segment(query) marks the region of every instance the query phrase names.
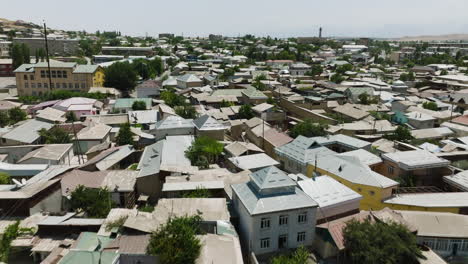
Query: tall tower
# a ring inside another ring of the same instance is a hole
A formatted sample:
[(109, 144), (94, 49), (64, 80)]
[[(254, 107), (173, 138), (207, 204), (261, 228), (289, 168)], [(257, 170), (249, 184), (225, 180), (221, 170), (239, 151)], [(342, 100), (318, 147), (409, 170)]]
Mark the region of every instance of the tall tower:
[(322, 27), (320, 27), (319, 30), (319, 38), (322, 38)]

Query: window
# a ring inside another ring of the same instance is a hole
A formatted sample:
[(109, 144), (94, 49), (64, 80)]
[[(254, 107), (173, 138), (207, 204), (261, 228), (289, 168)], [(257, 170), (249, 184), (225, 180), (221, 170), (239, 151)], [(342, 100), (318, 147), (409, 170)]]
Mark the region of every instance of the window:
[(265, 239), (261, 239), (260, 242), (260, 246), (262, 249), (267, 248), (271, 247), (270, 246), (270, 238), (263, 238)]
[(36, 84), (35, 83), (31, 83), (31, 88), (36, 88)]
[(24, 80), (28, 80), (28, 79), (27, 75), (24, 75)]
[(60, 89), (60, 83), (56, 83), (55, 86), (55, 88)]
[(62, 78), (62, 71), (57, 71), (57, 78)]
[(463, 243), (463, 244), (464, 245), (460, 246), (460, 250), (463, 251), (468, 251), (468, 240), (464, 240)]
[(75, 83), (75, 89), (79, 89), (79, 83)]
[(51, 71), (52, 78), (56, 78), (57, 76), (56, 71)]
[(281, 248), (285, 248), (287, 247), (288, 237), (285, 233), (284, 235), (280, 235), (278, 239), (278, 247)]
[(297, 242), (301, 242), (305, 241), (306, 237), (306, 232), (298, 232), (297, 235)]
[(81, 83), (81, 88), (84, 89), (85, 89), (86, 86), (85, 83)]
[(55, 88), (54, 87), (54, 83), (51, 83), (51, 89)]
[(288, 223), (288, 215), (280, 215), (279, 218), (279, 224), (280, 226), (285, 225), (289, 224)]
[(72, 75), (74, 76), (74, 80), (77, 81), (78, 81), (78, 75), (76, 74)]
[(298, 216), (298, 223), (305, 223), (307, 220), (307, 212), (302, 212), (304, 213), (300, 213)]
[(62, 71), (63, 78), (67, 78), (67, 72), (66, 71)]
[(42, 83), (37, 83), (37, 88), (42, 88)]
[(44, 83), (43, 86), (44, 88), (48, 88), (48, 83)]
[(24, 86), (25, 88), (29, 88), (29, 83), (25, 82)]
[(261, 218), (261, 229), (266, 229), (270, 228), (270, 218)]
[(73, 84), (71, 83), (69, 83), (68, 86), (69, 89), (73, 89)]
[(442, 251), (446, 251), (448, 247), (448, 240), (446, 239), (439, 239), (438, 241), (437, 239), (436, 248), (434, 249)]
[(425, 245), (432, 249), (434, 249), (434, 239), (424, 239), (423, 241), (423, 245)]
[(62, 86), (62, 88), (66, 89), (67, 87), (67, 83), (63, 83)]
[(34, 80), (34, 78), (35, 80), (34, 75), (30, 75), (30, 80)]
[(394, 167), (389, 165), (387, 168), (389, 174), (393, 174), (394, 172)]
[(45, 78), (46, 76), (45, 71), (43, 70), (40, 71), (41, 75), (41, 78)]

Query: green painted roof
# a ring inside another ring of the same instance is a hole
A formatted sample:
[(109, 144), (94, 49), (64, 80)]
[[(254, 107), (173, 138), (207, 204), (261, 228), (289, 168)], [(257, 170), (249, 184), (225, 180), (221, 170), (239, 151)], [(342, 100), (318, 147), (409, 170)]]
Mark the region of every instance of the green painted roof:
[(218, 89), (212, 93), (212, 96), (221, 96), (232, 95), (238, 97), (242, 96), (242, 92), (246, 90), (244, 89)]
[(144, 101), (146, 104), (147, 109), (150, 109), (152, 104), (152, 99), (150, 98), (119, 98), (121, 99), (117, 99), (114, 105), (114, 108), (131, 108), (134, 102), (137, 101)]
[(254, 99), (267, 99), (268, 97), (262, 92), (254, 88), (248, 88), (241, 93), (245, 94), (248, 97)]
[[(72, 250), (62, 258), (59, 262), (59, 264), (75, 264), (92, 263), (111, 264), (115, 263), (116, 259), (119, 257), (119, 253), (106, 251), (102, 252), (79, 251), (74, 251)], [(99, 263), (99, 258), (101, 260)]]
[(82, 232), (74, 248), (74, 249), (81, 250), (92, 251), (99, 250), (106, 246), (107, 244), (113, 240), (108, 237), (104, 236), (100, 236), (93, 232)]

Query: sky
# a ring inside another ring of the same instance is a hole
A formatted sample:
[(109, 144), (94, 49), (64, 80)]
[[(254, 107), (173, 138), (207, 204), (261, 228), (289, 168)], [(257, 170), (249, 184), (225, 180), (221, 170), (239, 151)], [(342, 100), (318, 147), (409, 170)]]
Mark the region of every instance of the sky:
[(48, 27), (69, 30), (85, 30), (89, 32), (118, 30), (127, 35), (138, 36), (155, 36), (159, 33), (170, 33), (187, 36), (206, 36), (210, 34), (220, 34), (226, 36), (236, 36), (249, 34), (278, 37), (317, 36), (319, 27), (323, 27), (323, 36), (388, 38), (423, 35), (457, 34), (468, 33), (468, 1), (464, 0), (352, 0), (230, 0), (165, 0), (43, 0), (1, 0), (0, 17), (15, 20), (19, 19), (41, 24), (44, 19)]

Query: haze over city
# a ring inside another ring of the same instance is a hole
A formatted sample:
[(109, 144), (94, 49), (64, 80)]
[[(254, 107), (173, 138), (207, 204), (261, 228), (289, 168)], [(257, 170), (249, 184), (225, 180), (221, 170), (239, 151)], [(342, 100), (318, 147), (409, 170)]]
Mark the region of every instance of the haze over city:
[(279, 37), (309, 36), (316, 35), (320, 26), (324, 27), (324, 36), (340, 36), (389, 38), (416, 35), (460, 33), (468, 33), (468, 19), (466, 15), (468, 8), (468, 1), (458, 0), (437, 1), (433, 0), (400, 0), (388, 1), (358, 0), (354, 1), (336, 0), (327, 1), (305, 0), (284, 1), (280, 0), (258, 0), (254, 1), (244, 0), (234, 1), (218, 0), (182, 1), (150, 1), (146, 0), (132, 1), (117, 0), (111, 1), (102, 1), (84, 0), (71, 4), (63, 1), (53, 0), (38, 1), (28, 0), (24, 1), (9, 1), (0, 9), (0, 16), (11, 19), (23, 19), (40, 24), (44, 18), (50, 27), (71, 30), (84, 30), (91, 32), (98, 30), (120, 30), (123, 34), (136, 35), (155, 35), (162, 32), (169, 32), (186, 36), (206, 36), (211, 33), (232, 36), (251, 34), (262, 36), (269, 35)]

